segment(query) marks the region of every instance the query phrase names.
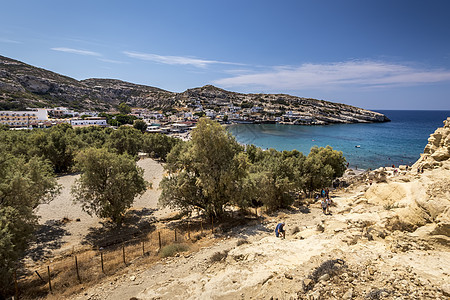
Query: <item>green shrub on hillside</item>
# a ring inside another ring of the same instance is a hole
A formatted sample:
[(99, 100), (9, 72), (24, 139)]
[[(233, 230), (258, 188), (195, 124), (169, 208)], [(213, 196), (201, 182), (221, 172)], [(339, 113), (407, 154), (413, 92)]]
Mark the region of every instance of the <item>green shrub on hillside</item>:
[(187, 244), (183, 244), (175, 243), (163, 247), (161, 250), (159, 255), (162, 257), (170, 257), (176, 255), (177, 253), (184, 252), (189, 250), (189, 246)]

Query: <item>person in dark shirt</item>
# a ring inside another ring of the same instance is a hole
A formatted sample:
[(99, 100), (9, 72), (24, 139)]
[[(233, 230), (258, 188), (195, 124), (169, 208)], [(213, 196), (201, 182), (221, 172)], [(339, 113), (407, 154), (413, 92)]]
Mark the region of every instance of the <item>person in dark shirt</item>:
[(276, 236), (277, 237), (282, 237), (284, 240), (285, 236), (285, 232), (284, 228), (285, 224), (284, 222), (280, 223), (276, 226), (275, 232)]

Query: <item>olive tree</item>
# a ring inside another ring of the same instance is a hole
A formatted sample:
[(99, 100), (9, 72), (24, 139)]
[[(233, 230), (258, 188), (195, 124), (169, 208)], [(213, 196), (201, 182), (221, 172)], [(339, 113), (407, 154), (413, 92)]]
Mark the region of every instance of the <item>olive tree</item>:
[(118, 105), (118, 109), (121, 114), (126, 114), (124, 115), (131, 113), (131, 109), (126, 103), (122, 102)]
[(299, 186), (303, 189), (306, 194), (311, 193), (318, 189), (329, 186), (334, 178), (341, 176), (345, 170), (345, 158), (342, 152), (334, 150), (329, 146), (325, 148), (321, 147), (313, 147), (303, 163), (299, 169), (298, 178)]
[(37, 224), (37, 218), (35, 210), (39, 204), (51, 201), (59, 193), (60, 188), (53, 173), (52, 167), (48, 162), (36, 157), (34, 157), (27, 161), (23, 158), (19, 158), (0, 151), (0, 245), (0, 297), (8, 291), (12, 279), (11, 275), (19, 260), (22, 256), (27, 247), (28, 242)]
[(230, 133), (229, 133), (218, 123), (206, 118), (201, 118), (192, 133), (192, 139), (188, 142), (176, 145), (168, 155), (166, 169), (169, 174), (161, 182), (162, 192), (159, 201), (161, 205), (180, 209), (189, 212), (195, 209), (201, 209), (209, 215), (217, 217), (223, 215), (225, 206), (231, 204), (242, 204), (242, 181), (247, 176), (248, 162), (242, 148)]
[(90, 148), (79, 153), (76, 157), (76, 168), (81, 171), (81, 175), (72, 188), (72, 193), (75, 198), (74, 202), (81, 204), (84, 211), (91, 215), (94, 214), (100, 217), (111, 218), (114, 223), (121, 224), (126, 211), (133, 204), (135, 197), (144, 193), (147, 185), (143, 177), (143, 170), (137, 166), (133, 158), (126, 154), (119, 155), (111, 152), (103, 148), (100, 149)]
[(134, 121), (133, 127), (138, 130), (142, 132), (143, 134), (146, 131), (147, 127), (147, 123), (144, 121), (140, 119), (138, 119)]

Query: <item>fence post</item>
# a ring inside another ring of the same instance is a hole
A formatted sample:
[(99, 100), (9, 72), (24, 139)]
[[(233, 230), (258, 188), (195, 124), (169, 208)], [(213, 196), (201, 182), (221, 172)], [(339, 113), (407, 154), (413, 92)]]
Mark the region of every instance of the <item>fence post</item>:
[(41, 276), (36, 269), (35, 272), (39, 278), (40, 278), (43, 283), (47, 283), (46, 282)]
[(124, 244), (122, 248), (123, 252), (122, 250), (123, 254), (123, 262), (126, 266), (125, 252), (125, 246)]
[(77, 260), (77, 256), (75, 256), (75, 263), (77, 278), (80, 283), (81, 283), (81, 279), (79, 273), (78, 263)]
[(175, 227), (174, 234), (174, 241), (177, 242), (177, 232)]
[(142, 241), (142, 252), (144, 257), (145, 253), (145, 243), (144, 245), (145, 241), (143, 239)]
[(200, 226), (201, 224), (201, 233), (203, 236), (203, 222), (201, 218), (200, 222), (201, 222)]
[(159, 245), (159, 251), (160, 251), (162, 247), (161, 236), (160, 231), (158, 231)]
[(48, 281), (50, 293), (52, 293), (51, 277), (50, 270), (49, 266), (47, 266), (48, 274)]
[(103, 251), (102, 253), (102, 251), (100, 252), (101, 258), (101, 265), (102, 273), (105, 273), (104, 268)]
[(15, 269), (14, 274), (15, 290), (15, 299), (19, 299), (18, 285), (17, 278), (17, 272)]
[(259, 208), (255, 207), (255, 213), (257, 219), (258, 217), (258, 209)]

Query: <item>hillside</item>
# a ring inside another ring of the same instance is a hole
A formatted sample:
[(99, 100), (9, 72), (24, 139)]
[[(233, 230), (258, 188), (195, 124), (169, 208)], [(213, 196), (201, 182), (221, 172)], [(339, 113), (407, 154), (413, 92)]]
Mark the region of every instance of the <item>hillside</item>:
[(189, 89), (181, 93), (176, 93), (149, 86), (135, 84), (113, 79), (88, 79), (79, 81), (72, 78), (26, 64), (0, 55), (0, 110), (16, 110), (28, 107), (48, 107), (63, 106), (78, 110), (91, 110), (104, 111), (115, 107), (121, 102), (125, 102), (130, 106), (150, 109), (195, 108), (209, 109), (215, 111), (230, 107), (237, 107), (241, 111), (255, 109), (247, 114), (258, 113), (261, 120), (273, 120), (275, 116), (280, 116), (295, 112), (297, 124), (320, 124), (343, 123), (378, 122), (390, 121), (387, 117), (379, 113), (343, 104), (282, 94), (245, 94), (227, 91), (210, 85), (198, 88)]
[(64, 106), (78, 110), (95, 110), (102, 111), (107, 110), (117, 105), (122, 101), (138, 107), (170, 107), (173, 103), (174, 93), (157, 88), (129, 83), (118, 80), (106, 79), (89, 79), (80, 81), (43, 69), (31, 66), (15, 60), (0, 56), (0, 109), (23, 109), (27, 107), (45, 107)]

